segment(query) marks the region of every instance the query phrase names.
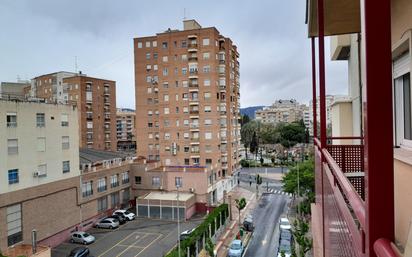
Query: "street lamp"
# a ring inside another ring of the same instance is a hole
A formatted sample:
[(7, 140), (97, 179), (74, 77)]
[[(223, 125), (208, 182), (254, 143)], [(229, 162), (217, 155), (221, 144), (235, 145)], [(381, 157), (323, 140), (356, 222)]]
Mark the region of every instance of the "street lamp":
[(177, 207), (178, 205), (177, 212), (177, 229), (178, 251), (178, 257), (182, 256), (181, 255), (181, 251), (180, 236), (180, 210), (179, 193), (179, 189), (182, 185), (182, 181), (181, 180), (176, 178), (175, 183), (177, 190)]

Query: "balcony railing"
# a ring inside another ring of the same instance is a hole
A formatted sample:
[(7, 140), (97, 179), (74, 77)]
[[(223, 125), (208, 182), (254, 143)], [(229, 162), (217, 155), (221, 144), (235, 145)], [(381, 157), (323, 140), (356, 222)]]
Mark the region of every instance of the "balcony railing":
[[(319, 141), (315, 139), (316, 146), (315, 155), (316, 171), (315, 169), (316, 189), (317, 195), (316, 202), (321, 204), (322, 196), (318, 193), (323, 192), (324, 206), (324, 224), (325, 238), (328, 238), (330, 248), (343, 250), (349, 256), (363, 256), (357, 253), (365, 253), (365, 234), (366, 222), (364, 196), (364, 179), (363, 175), (364, 165), (363, 166), (364, 155), (363, 144), (353, 145), (328, 145), (321, 150)], [(345, 230), (345, 233), (340, 232)]]

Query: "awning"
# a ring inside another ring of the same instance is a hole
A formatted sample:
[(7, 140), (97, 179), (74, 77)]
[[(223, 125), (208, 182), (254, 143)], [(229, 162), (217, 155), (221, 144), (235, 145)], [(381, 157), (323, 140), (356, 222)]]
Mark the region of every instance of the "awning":
[[(325, 23), (324, 32), (324, 36), (338, 35), (342, 34), (359, 33), (361, 29), (360, 14), (360, 0), (324, 0), (324, 25)], [(317, 0), (307, 0), (307, 13), (308, 35), (310, 37), (318, 37), (317, 6)]]

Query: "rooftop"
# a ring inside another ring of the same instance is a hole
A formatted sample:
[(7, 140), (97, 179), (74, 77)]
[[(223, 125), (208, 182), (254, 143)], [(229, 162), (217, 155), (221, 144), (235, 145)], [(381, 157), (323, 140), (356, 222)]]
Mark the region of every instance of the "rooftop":
[(80, 160), (80, 164), (85, 164), (96, 163), (119, 158), (124, 159), (127, 157), (131, 157), (135, 155), (133, 153), (121, 152), (116, 152), (100, 150), (90, 149), (84, 148), (80, 148), (79, 150)]

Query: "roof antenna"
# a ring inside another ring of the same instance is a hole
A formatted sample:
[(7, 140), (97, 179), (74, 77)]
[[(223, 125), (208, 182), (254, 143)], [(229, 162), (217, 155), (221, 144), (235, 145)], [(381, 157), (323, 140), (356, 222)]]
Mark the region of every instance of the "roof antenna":
[(184, 13), (183, 20), (186, 20), (187, 19), (186, 14), (186, 8), (184, 8)]
[(77, 56), (75, 56), (75, 73), (79, 72), (78, 71), (77, 58)]

